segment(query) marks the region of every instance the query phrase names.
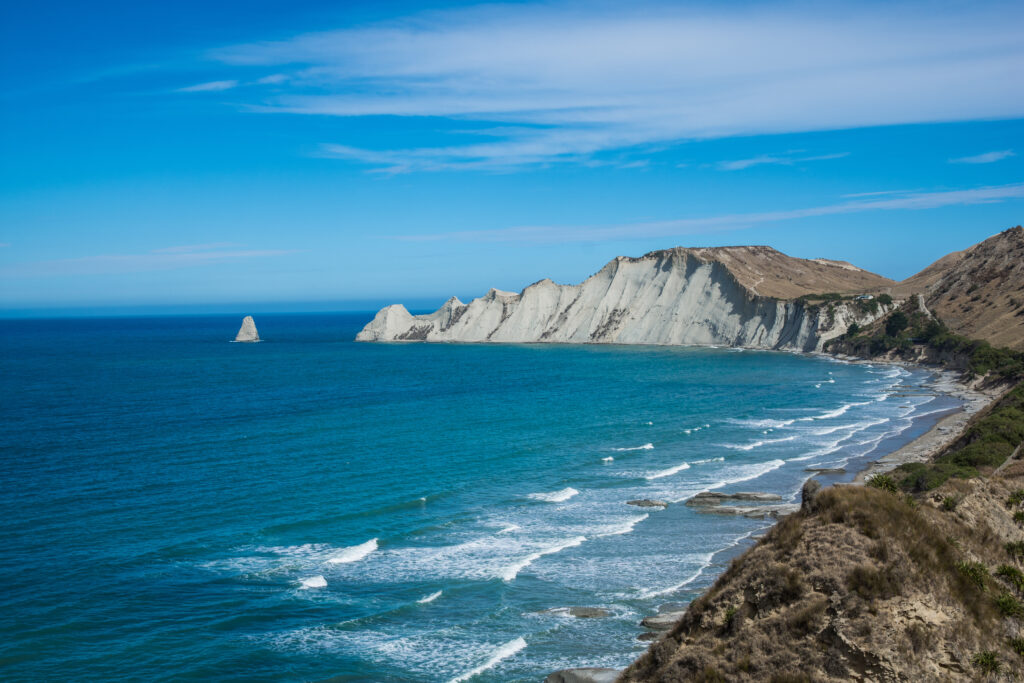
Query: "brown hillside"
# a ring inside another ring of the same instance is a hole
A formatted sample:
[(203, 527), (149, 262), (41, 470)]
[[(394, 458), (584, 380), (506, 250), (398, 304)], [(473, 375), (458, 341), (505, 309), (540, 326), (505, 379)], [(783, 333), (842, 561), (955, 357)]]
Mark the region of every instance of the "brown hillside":
[(998, 234), (963, 251), (947, 255), (924, 270), (899, 284), (895, 291), (899, 294), (922, 293), (928, 306), (952, 331), (965, 336), (985, 340), (996, 346), (1024, 349), (1024, 228), (1018, 226)]
[(1020, 626), (1024, 608), (1020, 603), (1019, 556), (1014, 554), (1024, 536), (1007, 501), (1024, 482), (1019, 461), (1013, 472), (992, 479), (952, 480), (912, 505), (901, 495), (868, 487), (848, 486), (806, 492), (803, 509), (781, 521), (758, 545), (736, 560), (706, 595), (692, 603), (680, 622), (620, 676), (621, 683), (671, 683), (689, 681), (925, 681), (1018, 680), (1024, 672)]
[[(670, 251), (684, 252), (706, 262), (717, 261), (725, 265), (742, 285), (755, 294), (783, 299), (793, 299), (804, 295), (834, 292), (846, 295), (870, 292), (888, 292), (896, 283), (892, 280), (856, 267), (846, 262), (823, 259), (802, 259), (789, 256), (767, 246), (738, 246), (732, 247), (698, 248), (678, 248)], [(656, 258), (666, 255), (666, 250), (648, 253), (643, 258)]]

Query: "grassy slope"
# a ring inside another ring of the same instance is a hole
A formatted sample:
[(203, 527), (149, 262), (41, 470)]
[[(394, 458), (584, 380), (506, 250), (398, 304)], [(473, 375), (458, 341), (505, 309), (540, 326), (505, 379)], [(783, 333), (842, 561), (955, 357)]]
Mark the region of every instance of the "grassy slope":
[(1024, 532), (1014, 517), (1018, 504), (1006, 504), (1024, 484), (1024, 462), (1001, 478), (950, 481), (930, 494), (916, 498), (871, 487), (835, 487), (817, 492), (800, 512), (786, 518), (752, 549), (738, 558), (709, 591), (691, 605), (682, 621), (625, 672), (622, 681), (822, 681), (859, 679), (878, 680), (968, 680), (1024, 674), (1024, 642), (1021, 638)]

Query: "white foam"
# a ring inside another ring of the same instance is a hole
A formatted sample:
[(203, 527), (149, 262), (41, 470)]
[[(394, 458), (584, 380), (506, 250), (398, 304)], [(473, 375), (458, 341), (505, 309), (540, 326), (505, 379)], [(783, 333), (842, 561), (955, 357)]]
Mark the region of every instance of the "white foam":
[(614, 448), (613, 450), (621, 452), (641, 450), (650, 450), (654, 448), (653, 443), (647, 443), (640, 446), (634, 447), (618, 448)]
[(630, 533), (636, 525), (645, 520), (649, 517), (648, 513), (632, 519), (622, 524), (609, 526), (605, 530), (601, 531), (596, 534), (597, 537), (604, 537), (616, 535), (622, 535)]
[(645, 599), (673, 593), (683, 588), (697, 580), (712, 563), (715, 554), (730, 548), (734, 547), (744, 540), (750, 537), (757, 530), (753, 530), (738, 537), (722, 548), (712, 553), (708, 553), (702, 557), (701, 566), (691, 575), (679, 583), (662, 589), (653, 589), (641, 592), (638, 597)]
[(814, 384), (815, 388), (819, 388), (820, 389), (822, 385), (819, 383)]
[(563, 502), (579, 494), (579, 491), (571, 487), (553, 492), (528, 494), (528, 497), (532, 499), (547, 502)]
[(768, 419), (729, 419), (728, 422), (743, 426), (748, 426), (761, 429), (776, 429), (785, 427), (793, 424), (797, 419), (782, 420)]
[(459, 683), (470, 679), (479, 674), (492, 668), (505, 659), (512, 656), (527, 646), (526, 642), (521, 636), (499, 647), (489, 659), (483, 664), (471, 670), (452, 679), (449, 683)]
[(661, 478), (671, 476), (679, 472), (690, 468), (690, 464), (685, 462), (679, 465), (663, 470), (647, 475), (644, 478), (648, 480), (652, 480)]
[(531, 554), (499, 570), (498, 577), (505, 581), (511, 581), (515, 579), (518, 573), (538, 559), (544, 556), (557, 553), (568, 548), (577, 546), (588, 540), (583, 536), (578, 536), (557, 544)]
[(799, 421), (808, 421), (830, 419), (843, 415), (851, 408), (869, 404), (871, 402), (858, 402), (854, 403), (846, 404), (837, 409), (813, 416), (799, 418)]
[(610, 456), (602, 458), (602, 462), (608, 463), (614, 461), (614, 458)]
[(798, 437), (792, 436), (775, 439), (758, 440), (749, 444), (722, 444), (724, 447), (737, 450), (749, 451), (764, 445), (768, 445), (795, 440)]
[[(755, 479), (767, 473), (777, 469), (785, 465), (785, 461), (778, 459), (739, 468), (740, 472), (737, 476), (721, 480), (705, 488), (704, 490), (711, 490), (732, 484), (739, 483)], [(684, 498), (674, 502), (682, 502), (688, 498)]]
[(690, 465), (703, 464), (713, 462), (722, 462), (726, 459), (723, 457), (718, 457), (714, 458), (711, 458), (693, 461), (691, 461)]
[(377, 537), (361, 544), (343, 549), (340, 554), (330, 558), (328, 562), (332, 564), (352, 563), (361, 560), (378, 549)]
[(426, 604), (432, 602), (442, 595), (443, 591), (439, 591), (436, 592), (424, 597), (417, 600), (417, 603), (422, 604)]
[(308, 589), (323, 588), (328, 585), (326, 579), (321, 575), (311, 577), (300, 580), (302, 589)]
[(683, 588), (699, 578), (710, 565), (713, 557), (713, 553), (709, 553), (699, 569), (681, 582), (663, 589), (653, 589), (639, 593), (639, 598), (646, 599), (675, 592)]
[(522, 527), (518, 524), (510, 523), (496, 533), (501, 534), (511, 533), (515, 531), (521, 530)]

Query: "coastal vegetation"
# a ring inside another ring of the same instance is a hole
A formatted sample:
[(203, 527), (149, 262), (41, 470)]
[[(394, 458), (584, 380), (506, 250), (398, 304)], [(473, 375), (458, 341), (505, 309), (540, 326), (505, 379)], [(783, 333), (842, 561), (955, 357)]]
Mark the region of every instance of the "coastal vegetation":
[[(927, 463), (908, 463), (900, 465), (891, 475), (880, 475), (873, 478), (872, 483), (882, 477), (899, 489), (918, 492), (931, 490), (939, 486), (951, 477), (965, 479), (973, 478), (984, 472), (990, 472), (1002, 465), (1010, 455), (1024, 443), (1024, 383), (1020, 383), (969, 426), (962, 435), (932, 461)], [(1013, 520), (1019, 524), (1024, 517), (1018, 508), (1024, 501), (1024, 489), (1018, 489), (1010, 494), (1004, 505), (1012, 511)]]
[(801, 511), (783, 519), (752, 549), (735, 560), (707, 593), (693, 602), (680, 623), (625, 672), (622, 680), (631, 682), (713, 680), (960, 680), (999, 673), (1019, 677), (1024, 671), (1024, 570), (1024, 536), (1011, 515), (1024, 500), (1024, 467), (1023, 463), (994, 477), (947, 481), (933, 491), (909, 494), (888, 475), (875, 476), (869, 486), (840, 486), (817, 490), (816, 481), (805, 486)]
[(961, 367), (974, 377), (990, 375), (1005, 380), (1024, 379), (1024, 352), (992, 345), (988, 342), (955, 334), (939, 319), (917, 308), (915, 304), (905, 302), (902, 306), (869, 326), (851, 325), (843, 336), (826, 343), (826, 350), (864, 357), (892, 356), (914, 361), (922, 354), (930, 354), (936, 360), (953, 367)]

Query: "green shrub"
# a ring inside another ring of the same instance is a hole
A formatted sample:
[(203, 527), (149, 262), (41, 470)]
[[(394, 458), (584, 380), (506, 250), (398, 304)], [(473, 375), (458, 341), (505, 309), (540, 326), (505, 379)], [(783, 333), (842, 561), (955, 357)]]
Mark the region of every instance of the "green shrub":
[(954, 511), (959, 501), (958, 499), (952, 496), (947, 496), (943, 498), (941, 505), (943, 510), (950, 511)]
[(889, 474), (877, 474), (866, 481), (868, 486), (894, 494), (901, 492), (895, 480)]
[(997, 568), (995, 575), (1005, 579), (1014, 587), (1019, 591), (1024, 592), (1024, 572), (1010, 565), (1003, 564)]
[(1009, 639), (1009, 644), (1012, 649), (1020, 656), (1024, 657), (1024, 637), (1018, 637), (1016, 638)]
[(882, 294), (878, 296), (877, 295), (876, 299), (880, 304), (885, 305), (890, 305), (893, 301), (892, 297), (888, 294)]
[(898, 310), (889, 315), (885, 325), (886, 334), (891, 337), (895, 337), (909, 326), (909, 320), (906, 314)]
[(1020, 524), (1024, 524), (1024, 511), (1017, 510), (1019, 511), (1014, 512), (1013, 518), (1016, 523)]
[(1024, 489), (1018, 489), (1012, 492), (1006, 501), (1006, 508), (1012, 508), (1017, 506), (1024, 502)]
[(1024, 541), (1019, 541), (1015, 542), (1007, 542), (1005, 545), (1005, 550), (1010, 557), (1017, 559), (1024, 558)]
[(999, 672), (1000, 665), (995, 651), (983, 651), (975, 654), (972, 660), (973, 665), (977, 668), (984, 674), (989, 674)]
[(985, 582), (988, 575), (988, 571), (984, 564), (977, 562), (961, 562), (956, 565), (958, 571), (973, 584), (983, 591), (986, 589)]
[(995, 603), (1000, 612), (1005, 616), (1010, 617), (1017, 617), (1024, 616), (1024, 606), (1014, 597), (1007, 593), (1002, 593), (995, 599)]

